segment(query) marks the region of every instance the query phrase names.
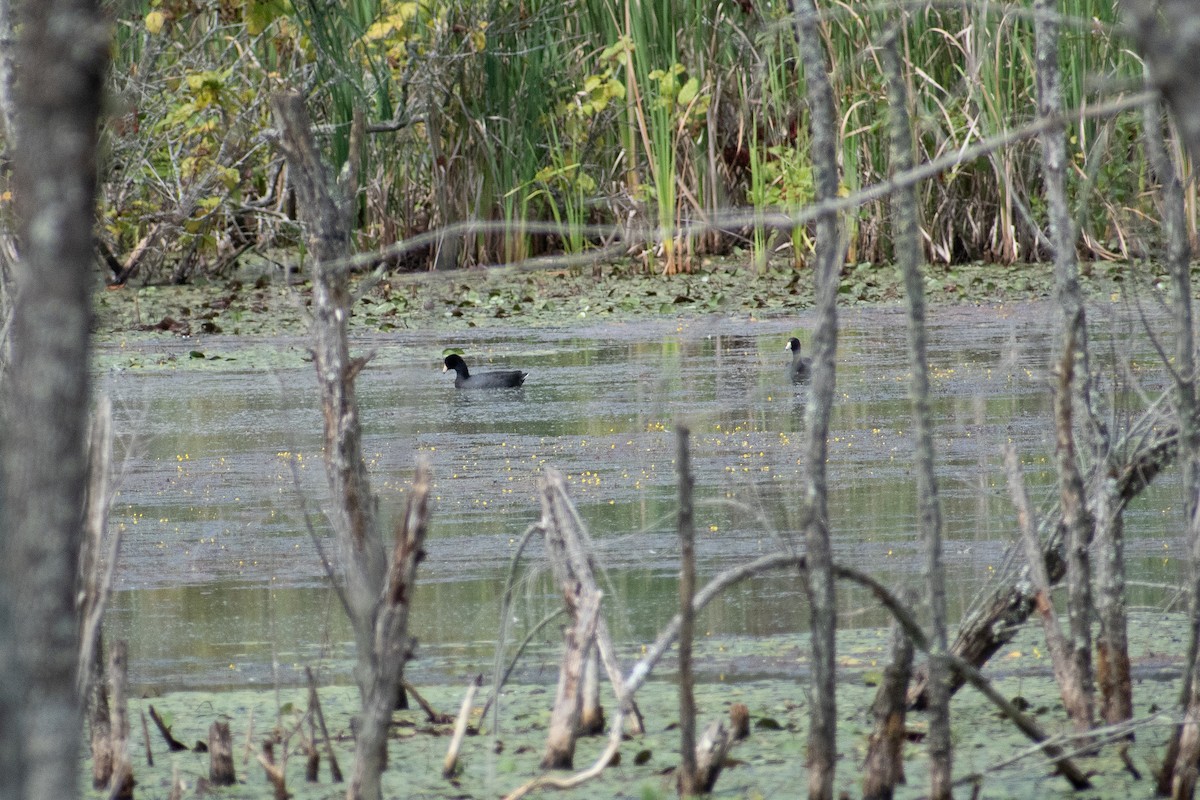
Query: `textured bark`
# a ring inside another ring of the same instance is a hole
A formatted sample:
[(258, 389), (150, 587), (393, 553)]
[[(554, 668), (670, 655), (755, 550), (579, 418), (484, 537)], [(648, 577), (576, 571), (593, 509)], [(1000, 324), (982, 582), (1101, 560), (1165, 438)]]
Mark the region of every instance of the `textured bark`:
[(1100, 694), (1100, 716), (1106, 724), (1113, 725), (1133, 719), (1133, 696), (1130, 655), (1128, 646), (1125, 567), (1123, 545), (1123, 516), (1111, 480), (1105, 480), (1098, 490), (1096, 509), (1096, 605), (1100, 628), (1097, 640), (1097, 684)]
[(15, 298), (9, 323), (10, 360), (3, 384), (0, 435), (0, 641), (7, 642), (0, 655), (0, 797), (72, 798), (79, 795), (79, 751), (83, 718), (77, 690), (78, 624), (75, 593), (86, 467), (85, 435), (89, 394), (89, 339), (97, 126), (110, 33), (95, 0), (48, 0), (19, 6), (17, 59), (20, 69), (16, 98), (21, 134), (12, 162), (22, 260), (15, 268)]
[(906, 738), (906, 691), (913, 664), (913, 647), (911, 639), (895, 621), (891, 631), (889, 662), (885, 668), (872, 707), (876, 724), (868, 740), (868, 748), (863, 770), (863, 800), (891, 800), (897, 785), (905, 783), (903, 764), (903, 748)]
[(350, 254), (349, 198), (339, 191), (317, 149), (302, 98), (293, 92), (273, 96), (272, 107), (282, 135), (278, 145), (286, 156), (312, 263), (314, 322), (314, 357), (324, 417), (325, 468), (333, 500), (329, 515), (337, 538), (343, 579), (341, 596), (355, 634), (356, 653), (355, 676), (362, 704), (354, 770), (347, 793), (352, 800), (380, 800), (380, 776), (386, 763), (387, 731), (403, 680), (403, 669), (413, 649), (407, 625), (416, 566), (424, 556), (423, 543), (428, 529), (429, 467), (419, 462), (404, 515), (398, 526), (390, 565), (385, 553), (377, 516), (377, 501), (371, 490), (362, 448), (355, 380), (366, 361), (350, 357), (347, 331), (350, 303), (346, 260)]
[[(566, 482), (561, 472), (549, 468), (541, 484), (540, 500), (542, 507), (542, 517), (538, 525), (544, 536), (548, 556), (555, 579), (564, 595), (569, 598), (575, 594), (576, 583), (582, 586), (585, 594), (599, 594), (590, 538), (586, 528), (567, 492)], [(621, 671), (604, 617), (600, 615), (596, 623), (596, 648), (618, 701), (627, 696)], [(630, 725), (632, 734), (645, 732), (640, 712), (630, 696)]]
[(236, 775), (233, 761), (232, 748), (232, 734), (228, 723), (217, 721), (210, 724), (208, 745), (210, 761), (209, 779), (214, 786), (230, 786), (236, 782)]
[[(844, 256), (844, 244), (837, 213), (827, 213), (817, 218), (816, 229), (815, 289), (817, 314), (813, 342), (813, 376), (806, 412), (805, 470), (803, 526), (809, 567), (806, 589), (810, 607), (812, 664), (810, 724), (807, 746), (808, 795), (811, 800), (832, 800), (837, 756), (836, 729), (836, 675), (835, 666), (836, 598), (827, 497), (826, 461), (828, 429), (836, 383), (836, 351), (838, 334), (837, 301), (838, 280)], [(820, 30), (819, 16), (813, 0), (795, 0), (794, 24), (804, 72), (810, 120), (814, 177), (814, 201), (820, 202), (837, 198), (839, 180), (837, 157), (839, 128)]]
[(127, 701), (128, 669), (127, 646), (125, 641), (118, 641), (113, 646), (108, 667), (108, 671), (111, 685), (112, 707), (112, 717), (110, 750), (113, 761), (109, 795), (111, 799), (133, 797), (134, 780), (129, 747), (130, 730)]
[(14, 28), (13, 0), (0, 0), (0, 126), (6, 148), (11, 154), (15, 149), (19, 135), (16, 102), (16, 62), (17, 40)]
[(268, 782), (272, 787), (274, 800), (288, 800), (291, 796), (286, 787), (286, 778), (283, 764), (277, 764), (274, 755), (274, 741), (268, 740), (263, 743), (262, 751), (258, 754), (257, 759), (264, 770)]
[(306, 666), (305, 670), (309, 693), (308, 698), (309, 712), (314, 721), (314, 746), (316, 738), (316, 729), (319, 729), (329, 763), (331, 781), (338, 784), (344, 780), (328, 731), (318, 693), (315, 678), (310, 667)]
[(679, 484), (679, 504), (677, 526), (680, 544), (680, 577), (679, 581), (680, 625), (678, 643), (678, 665), (680, 756), (678, 788), (682, 796), (691, 796), (703, 791), (700, 787), (707, 775), (702, 777), (697, 770), (696, 725), (696, 710), (692, 661), (692, 649), (694, 633), (694, 614), (692, 608), (696, 577), (694, 512), (692, 498), (694, 478), (691, 472), (689, 442), (690, 431), (685, 425), (676, 427), (677, 443), (676, 462)]
[(411, 657), (415, 643), (408, 633), (408, 620), (417, 567), (425, 555), (424, 545), (429, 523), (429, 497), (432, 479), (428, 464), (421, 460), (417, 465), (404, 513), (396, 525), (393, 551), (385, 582), (373, 613), (374, 645), (371, 651), (371, 667), (356, 744), (356, 758), (347, 793), (351, 800), (382, 800), (381, 775), (387, 764), (387, 735), (406, 664)]
[[(1160, 187), (1164, 230), (1167, 240), (1166, 259), (1174, 291), (1175, 345), (1175, 400), (1179, 415), (1180, 462), (1184, 489), (1184, 519), (1190, 535), (1191, 629), (1185, 670), (1181, 687), (1181, 703), (1185, 709), (1185, 725), (1194, 727), (1200, 715), (1197, 657), (1200, 629), (1200, 534), (1196, 517), (1200, 491), (1200, 426), (1196, 422), (1196, 364), (1190, 267), (1191, 249), (1188, 242), (1186, 209), (1177, 170), (1170, 157), (1163, 139), (1160, 104), (1152, 101), (1144, 107), (1144, 139), (1148, 162)], [(1191, 735), (1180, 738), (1186, 727), (1177, 727), (1172, 733), (1156, 779), (1158, 793), (1190, 798), (1194, 792), (1195, 774), (1194, 766), (1200, 758), (1200, 743), (1192, 730)], [(1132, 703), (1127, 646), (1122, 649), (1123, 640), (1111, 645), (1102, 637), (1100, 683), (1105, 703), (1105, 717), (1123, 719), (1132, 717)], [(1103, 624), (1109, 602), (1100, 603)], [(1123, 601), (1113, 612), (1124, 614)]]
[(80, 560), (80, 624), (78, 678), (87, 711), (91, 740), (93, 788), (100, 789), (110, 785), (113, 763), (109, 701), (101, 623), (111, 588), (120, 540), (119, 532), (112, 532), (109, 551), (105, 557), (101, 553), (107, 531), (107, 515), (109, 504), (109, 480), (112, 453), (111, 402), (102, 396), (93, 415), (89, 440), (89, 470), (85, 501), (85, 518)]
[(444, 778), (450, 779), (457, 773), (458, 761), (458, 754), (463, 740), (466, 734), (475, 696), (482, 683), (482, 676), (481, 674), (471, 681), (465, 694), (456, 720), (451, 741), (444, 759), (442, 773)]
[[(908, 331), (911, 378), (910, 389), (916, 446), (915, 459), (917, 501), (920, 527), (925, 552), (926, 594), (930, 610), (929, 717), (930, 797), (940, 800), (951, 796), (953, 752), (950, 731), (950, 696), (945, 656), (948, 650), (947, 611), (942, 534), (942, 518), (936, 478), (928, 360), (922, 253), (918, 220), (917, 186), (905, 188), (891, 198), (896, 259), (903, 272), (908, 306)], [(884, 41), (881, 53), (888, 86), (891, 163), (895, 173), (909, 170), (914, 166), (913, 149), (906, 85), (893, 29)], [(911, 669), (906, 667), (905, 682)]]
[(605, 716), (603, 707), (600, 702), (599, 655), (594, 651), (585, 663), (584, 682), (582, 693), (582, 706), (579, 729), (581, 735), (587, 736), (602, 733), (605, 728)]
[[(708, 794), (712, 792), (724, 766), (727, 753), (734, 740), (728, 729), (720, 721), (713, 721), (705, 729), (696, 745), (694, 759), (693, 794)], [(681, 785), (680, 793), (686, 797)]]
[[(1094, 527), (1082, 474), (1079, 469), (1074, 432), (1074, 406), (1077, 399), (1087, 408), (1088, 346), (1085, 311), (1078, 279), (1074, 226), (1066, 195), (1066, 149), (1064, 127), (1054, 126), (1042, 133), (1043, 175), (1054, 256), (1056, 291), (1063, 318), (1054, 411), (1056, 434), (1056, 461), (1060, 490), (1060, 501), (1067, 538), (1067, 583), (1070, 673), (1059, 676), (1072, 684), (1061, 688), (1068, 711), (1077, 732), (1087, 731), (1093, 724), (1094, 688), (1091, 658), (1092, 580), (1089, 553)], [(1036, 78), (1039, 115), (1048, 119), (1060, 114), (1062, 106), (1061, 76), (1058, 58), (1059, 22), (1055, 0), (1035, 0), (1034, 9)]]
[(573, 624), (565, 631), (565, 645), (554, 705), (549, 724), (546, 748), (540, 764), (541, 769), (572, 769), (576, 739), (578, 735), (581, 703), (582, 677), (585, 663), (595, 642), (596, 626), (599, 618), (600, 594), (587, 592), (577, 582), (574, 592), (566, 596), (566, 601), (572, 610)]
[(1079, 683), (1074, 673), (1075, 667), (1067, 640), (1062, 631), (1050, 595), (1050, 582), (1046, 572), (1034, 514), (1023, 478), (1016, 449), (1009, 443), (1004, 446), (1004, 460), (1010, 496), (1017, 513), (1018, 523), (1025, 551), (1031, 584), (1037, 598), (1037, 609), (1042, 622), (1046, 644), (1065, 709), (1072, 720), (1086, 718), (1090, 712), (1087, 700), (1079, 691)]
[(372, 676), (374, 644), (373, 611), (383, 584), (386, 560), (365, 462), (361, 450), (361, 431), (354, 382), (365, 361), (350, 357), (347, 330), (350, 302), (345, 260), (350, 254), (350, 236), (343, 207), (332, 177), (317, 148), (302, 98), (296, 93), (274, 95), (273, 108), (282, 137), (279, 145), (288, 159), (289, 178), (296, 191), (298, 212), (305, 229), (313, 280), (314, 360), (322, 403), (325, 465), (332, 499), (329, 515), (337, 537), (346, 599), (356, 640), (355, 679), (364, 698)]

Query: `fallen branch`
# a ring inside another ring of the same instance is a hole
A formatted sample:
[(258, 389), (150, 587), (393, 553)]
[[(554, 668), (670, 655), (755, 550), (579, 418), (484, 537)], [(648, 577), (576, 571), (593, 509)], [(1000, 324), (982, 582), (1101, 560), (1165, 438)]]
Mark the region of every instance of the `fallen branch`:
[[(574, 788), (599, 775), (620, 749), (624, 719), (632, 697), (648, 678), (651, 671), (677, 637), (681, 621), (678, 613), (667, 624), (643, 657), (630, 670), (624, 681), (624, 692), (610, 726), (609, 741), (604, 751), (590, 767), (565, 778), (543, 775), (529, 781), (505, 796), (505, 800), (517, 800), (538, 789), (549, 788), (562, 790)], [(952, 674), (972, 684), (1001, 711), (1046, 754), (1074, 789), (1087, 788), (1091, 785), (1084, 773), (1065, 756), (1061, 748), (1032, 720), (1001, 695), (977, 669), (958, 656), (948, 654), (947, 659)], [(775, 552), (715, 575), (694, 597), (692, 613), (698, 613), (726, 589), (760, 573), (781, 569), (796, 569), (802, 579), (807, 568), (805, 556)], [(863, 572), (833, 563), (834, 577), (854, 582), (868, 589), (897, 622), (920, 651), (929, 653), (929, 641), (910, 610), (884, 586)]]
[(448, 779), (457, 774), (458, 756), (461, 745), (467, 731), (469, 719), (475, 696), (483, 681), (483, 677), (481, 673), (475, 677), (469, 685), (463, 699), (458, 716), (456, 720), (453, 735), (443, 765), (443, 777)]

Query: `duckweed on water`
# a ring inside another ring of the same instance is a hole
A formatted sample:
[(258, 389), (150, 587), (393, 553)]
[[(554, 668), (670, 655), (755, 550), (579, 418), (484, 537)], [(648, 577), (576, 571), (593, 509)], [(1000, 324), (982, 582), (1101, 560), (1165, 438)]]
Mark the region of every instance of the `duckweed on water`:
[[(803, 637), (743, 638), (728, 640), (701, 639), (698, 652), (710, 678), (696, 689), (702, 723), (727, 716), (731, 704), (746, 703), (751, 714), (751, 736), (732, 750), (732, 761), (717, 787), (718, 797), (791, 797), (802, 782), (808, 710)], [(498, 797), (536, 775), (555, 687), (548, 684), (507, 686), (500, 697), (500, 730), (478, 716), (489, 689), (478, 696), (472, 723), (475, 733), (463, 744), (460, 773), (450, 782), (440, 776), (451, 725), (430, 723), (420, 710), (396, 711), (384, 788), (386, 796), (431, 798)], [(307, 784), (297, 728), (307, 704), (307, 690), (288, 686), (277, 691), (180, 692), (134, 700), (130, 709), (135, 719), (151, 705), (171, 722), (174, 737), (190, 745), (205, 738), (213, 720), (227, 720), (234, 733), (238, 785), (217, 791), (213, 797), (262, 799), (271, 791), (253, 754), (272, 730), (288, 735), (287, 786), (297, 800), (321, 800), (344, 796), (344, 785), (332, 785), (323, 755), (319, 783)], [(672, 769), (678, 762), (677, 699), (669, 664), (663, 664), (662, 679), (652, 681), (637, 695), (648, 733), (623, 744), (620, 762), (577, 790), (552, 795), (566, 798), (674, 796)], [(860, 770), (871, 725), (870, 706), (886, 640), (879, 630), (839, 634), (839, 792), (859, 793)], [(1149, 646), (1184, 622), (1180, 616), (1142, 614), (1135, 624), (1136, 714), (1144, 721), (1131, 748), (1132, 762), (1147, 774), (1169, 730), (1168, 719), (1154, 710), (1173, 706), (1179, 670), (1161, 665)], [(973, 690), (963, 689), (953, 701), (956, 776), (978, 773), (1028, 750), (1030, 744)], [(1009, 698), (1021, 697), (1039, 723), (1053, 734), (1066, 734), (1068, 729), (1037, 631), (1032, 625), (988, 668), (1000, 691)], [(156, 731), (150, 737), (156, 765), (146, 767), (144, 743), (137, 725), (131, 741), (140, 797), (165, 797), (174, 770), (191, 790), (208, 774), (208, 755), (195, 752), (168, 753)], [(981, 779), (984, 797), (1076, 797), (1038, 756), (1030, 754)], [(1151, 795), (1147, 780), (1135, 781), (1112, 746), (1078, 762), (1095, 784), (1088, 798), (1119, 798)], [(321, 702), (342, 771), (353, 762), (350, 720), (358, 706), (357, 691), (345, 685), (321, 689)], [(919, 797), (926, 789), (923, 715), (909, 714), (910, 741), (905, 750), (908, 781), (896, 797)], [(422, 694), (442, 713), (458, 708), (464, 686), (421, 686)], [(753, 662), (764, 668), (771, 663), (791, 663), (795, 679), (754, 679), (747, 671)], [(578, 743), (575, 767), (587, 767), (605, 747), (604, 737), (591, 737)], [(90, 777), (90, 764), (83, 764), (80, 780)], [(721, 668), (743, 672), (737, 679)], [(601, 697), (611, 710), (611, 695)]]

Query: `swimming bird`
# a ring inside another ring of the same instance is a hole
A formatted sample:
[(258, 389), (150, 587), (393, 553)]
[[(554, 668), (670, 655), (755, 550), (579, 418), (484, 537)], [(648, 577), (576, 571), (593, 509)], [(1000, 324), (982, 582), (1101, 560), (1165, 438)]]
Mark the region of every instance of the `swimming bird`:
[(788, 340), (786, 347), (792, 354), (792, 361), (789, 368), (789, 373), (790, 377), (793, 382), (799, 382), (808, 380), (811, 376), (812, 363), (810, 358), (801, 356), (801, 343), (795, 336)]
[(492, 389), (521, 387), (528, 373), (518, 370), (495, 371), (471, 375), (465, 362), (460, 355), (453, 353), (445, 357), (444, 362), (443, 372), (453, 370), (457, 373), (454, 384), (457, 389)]

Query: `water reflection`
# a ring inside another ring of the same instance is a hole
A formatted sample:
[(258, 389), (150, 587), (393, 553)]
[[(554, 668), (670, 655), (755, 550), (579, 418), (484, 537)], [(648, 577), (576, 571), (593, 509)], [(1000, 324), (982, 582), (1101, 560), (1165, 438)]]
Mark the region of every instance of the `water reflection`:
[[(564, 471), (607, 571), (612, 628), (630, 649), (650, 639), (676, 603), (675, 483), (672, 426), (677, 419), (692, 425), (697, 494), (700, 571), (706, 576), (796, 540), (801, 498), (805, 389), (787, 383), (786, 337), (799, 333), (808, 349), (805, 320), (708, 319), (678, 323), (591, 325), (570, 330), (470, 331), (443, 343), (412, 334), (366, 338), (355, 345), (379, 355), (360, 379), (365, 448), (385, 517), (397, 513), (417, 455), (433, 463), (435, 516), (412, 617), (421, 646), (415, 673), (433, 679), (490, 669), (503, 581), (518, 538), (538, 516), (537, 480), (548, 465)], [(296, 665), (319, 661), (334, 678), (348, 679), (350, 636), (305, 525), (305, 510), (319, 532), (325, 489), (312, 370), (296, 350), (296, 366), (273, 373), (122, 373), (103, 380), (116, 402), (125, 467), (112, 519), (126, 534), (109, 635), (131, 639), (133, 680), (152, 685), (233, 685), (295, 679)], [(997, 452), (1011, 438), (1026, 459), (1036, 500), (1051, 498), (1049, 396), (1045, 379), (1051, 316), (1046, 306), (939, 310), (932, 321), (930, 348), (951, 613), (957, 616), (1004, 567), (1013, 526)], [(845, 313), (839, 358), (838, 395), (829, 444), (830, 509), (836, 558), (872, 573), (893, 587), (919, 582), (922, 558), (916, 535), (904, 319), (896, 309)], [(1178, 582), (1178, 521), (1171, 475), (1129, 511), (1127, 548), (1140, 603), (1159, 604)], [(713, 604), (700, 622), (707, 636), (781, 635), (806, 628), (803, 593), (794, 574), (776, 574), (747, 582)], [(524, 389), (486, 394), (456, 392), (439, 369), (445, 345), (462, 346), (478, 370), (519, 367), (530, 373)], [(514, 609), (518, 637), (557, 605), (559, 596), (535, 564)], [(844, 625), (879, 626), (887, 622), (867, 595), (845, 586), (840, 599)], [(1150, 346), (1141, 341), (1131, 357), (1150, 361)]]

